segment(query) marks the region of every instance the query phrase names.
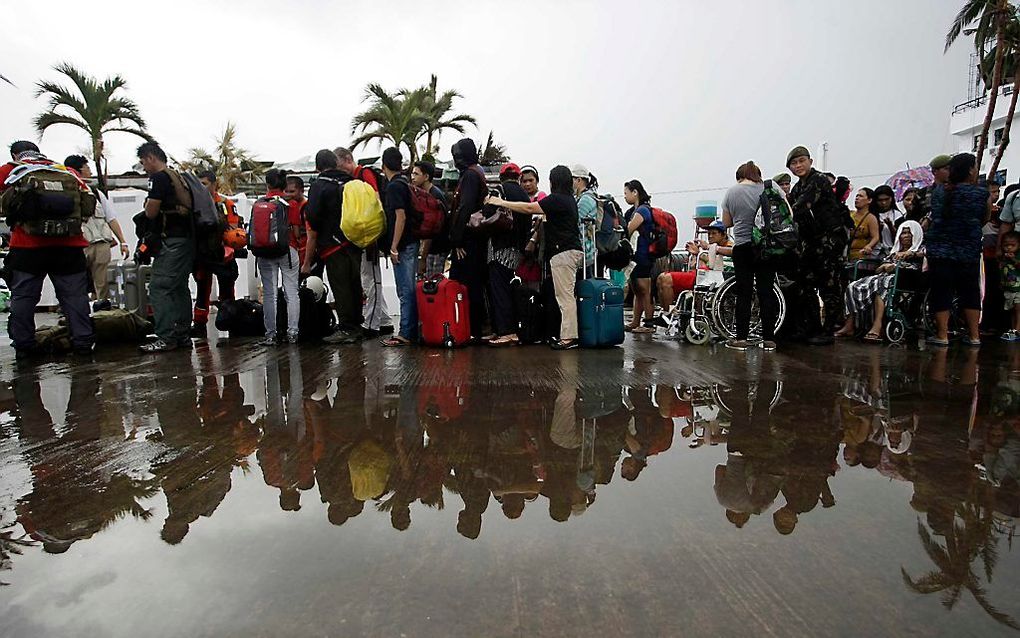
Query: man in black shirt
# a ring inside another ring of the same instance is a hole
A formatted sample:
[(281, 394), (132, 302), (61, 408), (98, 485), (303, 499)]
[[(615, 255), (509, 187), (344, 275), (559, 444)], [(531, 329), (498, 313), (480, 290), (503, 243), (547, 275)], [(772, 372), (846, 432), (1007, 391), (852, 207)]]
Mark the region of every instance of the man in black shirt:
[(190, 194), (178, 175), (168, 168), (166, 153), (154, 142), (148, 142), (137, 148), (137, 155), (145, 171), (150, 177), (144, 211), (147, 219), (160, 225), (163, 231), (162, 244), (153, 260), (149, 297), (153, 310), (157, 340), (141, 347), (142, 352), (157, 353), (170, 351), (180, 347), (190, 347), (191, 299), (188, 282), (193, 269), (195, 252)]
[(356, 343), (362, 339), (362, 295), (361, 270), (362, 250), (346, 239), (340, 229), (342, 213), (343, 185), (354, 178), (350, 174), (339, 169), (337, 156), (326, 148), (316, 154), (315, 163), (319, 176), (310, 184), (306, 212), (306, 220), (308, 225), (307, 242), (302, 273), (309, 274), (316, 254), (323, 263), (333, 293), (340, 330), (322, 341), (333, 344), (345, 344)]
[(449, 236), (453, 255), (450, 277), (468, 287), (471, 331), (472, 337), (477, 338), (482, 336), (487, 317), (485, 300), (487, 248), (485, 239), (469, 231), (467, 227), (471, 215), (481, 210), (483, 201), (488, 194), (484, 172), (478, 164), (478, 154), (474, 142), (467, 137), (454, 144), (451, 150), (455, 165), (461, 174), (454, 200)]
[(383, 198), (384, 209), (387, 217), (387, 227), (393, 231), (388, 234), (388, 257), (393, 263), (395, 284), (400, 307), (400, 322), (398, 334), (382, 343), (387, 346), (404, 346), (415, 340), (418, 328), (415, 282), (419, 249), (419, 242), (413, 231), (421, 223), (411, 204), (411, 194), (408, 180), (402, 172), (402, 155), (396, 147), (386, 148), (382, 156), (383, 172), (388, 181)]

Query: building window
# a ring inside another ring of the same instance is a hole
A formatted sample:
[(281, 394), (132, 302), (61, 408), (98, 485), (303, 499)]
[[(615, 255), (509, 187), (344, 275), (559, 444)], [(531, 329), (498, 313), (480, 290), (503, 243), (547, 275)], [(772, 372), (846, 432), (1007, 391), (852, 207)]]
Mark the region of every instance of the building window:
[(994, 142), (991, 146), (998, 147), (1001, 143), (1004, 132), (1004, 128), (999, 128), (994, 131), (994, 137), (993, 135)]
[(978, 136), (974, 136), (973, 141), (972, 152), (975, 153), (977, 152), (980, 141), (980, 135), (976, 135)]

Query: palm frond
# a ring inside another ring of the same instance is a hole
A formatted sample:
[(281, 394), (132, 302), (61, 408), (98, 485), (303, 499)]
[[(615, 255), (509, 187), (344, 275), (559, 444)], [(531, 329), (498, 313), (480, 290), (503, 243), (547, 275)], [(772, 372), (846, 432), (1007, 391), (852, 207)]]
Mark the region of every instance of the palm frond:
[(64, 115), (52, 112), (44, 112), (35, 117), (33, 121), (33, 125), (41, 137), (44, 131), (51, 126), (58, 124), (66, 124), (78, 127), (87, 132), (89, 131), (87, 124), (79, 118), (67, 115)]

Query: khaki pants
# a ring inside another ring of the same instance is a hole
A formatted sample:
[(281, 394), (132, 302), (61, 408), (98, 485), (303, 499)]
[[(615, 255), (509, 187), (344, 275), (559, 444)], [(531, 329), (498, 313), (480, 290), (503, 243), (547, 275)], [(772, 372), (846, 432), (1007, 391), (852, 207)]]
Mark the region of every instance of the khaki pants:
[(584, 254), (579, 250), (569, 250), (554, 255), (550, 261), (551, 272), (556, 299), (561, 315), (560, 340), (573, 340), (578, 338), (577, 307), (575, 293), (575, 289), (577, 273), (582, 264)]
[(111, 262), (111, 245), (106, 242), (95, 242), (84, 248), (88, 271), (94, 286), (96, 300), (105, 300), (109, 294), (107, 274), (108, 267)]

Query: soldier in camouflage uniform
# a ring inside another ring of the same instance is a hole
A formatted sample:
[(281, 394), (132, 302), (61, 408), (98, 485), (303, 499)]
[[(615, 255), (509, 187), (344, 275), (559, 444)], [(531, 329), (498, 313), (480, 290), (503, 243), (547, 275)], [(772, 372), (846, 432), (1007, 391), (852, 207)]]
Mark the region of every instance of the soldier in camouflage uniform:
[[(843, 295), (841, 277), (845, 264), (848, 235), (848, 210), (835, 196), (831, 182), (826, 176), (813, 168), (810, 154), (805, 147), (799, 146), (788, 154), (787, 166), (799, 180), (790, 192), (790, 199), (793, 215), (798, 224), (801, 246), (800, 262), (797, 277), (799, 297), (796, 304), (799, 331), (813, 345), (829, 345), (834, 342), (833, 331), (843, 320)], [(821, 297), (824, 310), (823, 326), (817, 298)]]

